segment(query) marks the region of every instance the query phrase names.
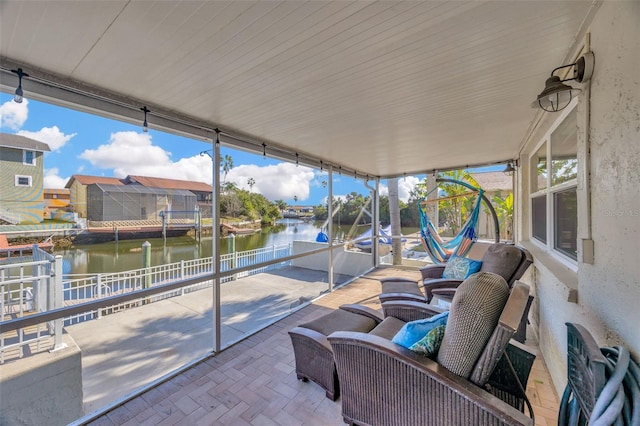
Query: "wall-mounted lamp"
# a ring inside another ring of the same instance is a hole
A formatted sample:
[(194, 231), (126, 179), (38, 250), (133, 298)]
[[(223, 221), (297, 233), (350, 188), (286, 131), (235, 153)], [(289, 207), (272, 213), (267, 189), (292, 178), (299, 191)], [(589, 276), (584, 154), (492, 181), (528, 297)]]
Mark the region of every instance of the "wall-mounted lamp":
[[(587, 52), (574, 63), (558, 67), (553, 70), (550, 77), (546, 81), (544, 90), (538, 95), (536, 100), (531, 105), (532, 108), (540, 108), (548, 112), (556, 112), (566, 108), (573, 98), (577, 96), (582, 90), (565, 84), (564, 82), (573, 80), (580, 83), (588, 81), (592, 75), (595, 61), (593, 52)], [(573, 78), (569, 78), (562, 80), (554, 74), (556, 71), (573, 66)]]
[(23, 99), (22, 78), (24, 77), (28, 77), (29, 75), (28, 74), (23, 72), (22, 68), (18, 68), (17, 70), (10, 70), (14, 73), (18, 75), (19, 80), (18, 85), (16, 89), (14, 98), (14, 102), (18, 103), (22, 103)]
[(511, 173), (515, 171), (515, 168), (512, 162), (508, 162), (504, 170), (502, 171), (505, 173)]
[(143, 131), (143, 132), (147, 133), (148, 131), (147, 113), (151, 111), (145, 106), (139, 109), (144, 112)]

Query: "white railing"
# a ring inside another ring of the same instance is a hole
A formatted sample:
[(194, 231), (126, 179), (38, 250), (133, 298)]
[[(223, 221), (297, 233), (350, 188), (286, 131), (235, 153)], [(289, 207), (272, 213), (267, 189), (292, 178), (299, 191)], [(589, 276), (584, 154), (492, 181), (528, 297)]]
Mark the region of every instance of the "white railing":
[[(212, 258), (205, 258), (188, 260), (146, 268), (114, 273), (97, 274), (92, 276), (64, 281), (64, 302), (67, 306), (89, 300), (93, 300), (155, 286), (169, 282), (202, 276), (202, 282), (148, 298), (113, 306), (109, 308), (76, 315), (65, 318), (65, 324), (72, 324), (94, 318), (100, 318), (102, 315), (180, 295), (212, 286), (210, 276), (212, 272)], [(291, 245), (287, 244), (228, 254), (221, 256), (220, 271), (224, 272), (237, 268), (241, 268), (291, 255)], [(259, 273), (282, 266), (290, 264), (290, 260), (282, 263), (249, 270), (230, 276), (222, 278), (221, 282), (227, 282), (239, 278)]]
[[(72, 305), (185, 279), (202, 277), (202, 281), (179, 289), (105, 308), (71, 316), (45, 324), (0, 334), (0, 363), (4, 362), (6, 352), (13, 351), (12, 356), (23, 357), (23, 347), (36, 344), (35, 351), (62, 348), (62, 327), (108, 314), (191, 292), (212, 286), (212, 258), (185, 260), (179, 262), (121, 272), (100, 274), (87, 277), (64, 280), (62, 276), (63, 260), (61, 256), (53, 256), (34, 246), (33, 261), (0, 265), (0, 322), (34, 313)], [(291, 255), (292, 245), (288, 244), (229, 254), (221, 256), (221, 272), (274, 260)], [(229, 282), (237, 278), (256, 274), (290, 264), (289, 260), (222, 278), (222, 282)]]
[[(62, 271), (62, 257), (55, 258), (47, 253), (40, 250), (34, 247), (34, 261), (9, 264), (0, 264), (0, 322), (22, 317), (38, 312), (45, 312), (62, 306), (62, 273), (56, 274), (55, 270)], [(21, 328), (16, 331), (0, 334), (0, 363), (4, 363), (5, 357), (9, 352), (11, 357), (23, 358), (25, 346), (30, 346), (30, 352), (39, 352), (43, 350), (63, 348), (62, 337), (63, 320), (56, 320), (45, 324), (39, 324), (32, 327)], [(43, 252), (46, 256), (40, 256)]]

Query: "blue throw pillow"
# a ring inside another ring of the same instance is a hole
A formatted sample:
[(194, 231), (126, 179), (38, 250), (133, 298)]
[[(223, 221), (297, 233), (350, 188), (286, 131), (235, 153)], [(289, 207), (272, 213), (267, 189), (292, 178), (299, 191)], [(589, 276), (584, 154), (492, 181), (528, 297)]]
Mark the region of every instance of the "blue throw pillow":
[(417, 353), (430, 357), (434, 355), (438, 352), (439, 348), (444, 336), (446, 325), (441, 325), (431, 330), (427, 335), (417, 342), (410, 347), (409, 349)]
[(432, 330), (437, 327), (446, 325), (449, 312), (447, 311), (429, 318), (420, 320), (412, 321), (405, 324), (392, 339), (393, 342), (408, 349), (417, 342), (427, 335)]
[(480, 270), (482, 263), (482, 261), (452, 255), (450, 259), (447, 262), (443, 274), (443, 278), (463, 280)]

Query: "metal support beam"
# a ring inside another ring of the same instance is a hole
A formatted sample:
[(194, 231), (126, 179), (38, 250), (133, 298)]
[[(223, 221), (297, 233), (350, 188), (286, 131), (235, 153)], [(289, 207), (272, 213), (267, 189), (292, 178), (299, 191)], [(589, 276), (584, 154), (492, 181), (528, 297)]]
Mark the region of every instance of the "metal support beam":
[(220, 270), (220, 208), (219, 204), (220, 192), (220, 175), (219, 171), (220, 163), (220, 131), (216, 128), (216, 136), (213, 142), (212, 189), (212, 248), (213, 282), (213, 347), (213, 351), (218, 353), (221, 349), (221, 291), (219, 274)]
[(333, 167), (329, 165), (328, 170), (328, 198), (327, 205), (328, 203), (327, 216), (328, 220), (327, 223), (328, 243), (330, 248), (329, 253), (328, 280), (328, 290), (329, 292), (333, 291), (334, 280), (333, 261), (334, 263), (333, 241), (333, 237), (334, 233), (333, 228)]

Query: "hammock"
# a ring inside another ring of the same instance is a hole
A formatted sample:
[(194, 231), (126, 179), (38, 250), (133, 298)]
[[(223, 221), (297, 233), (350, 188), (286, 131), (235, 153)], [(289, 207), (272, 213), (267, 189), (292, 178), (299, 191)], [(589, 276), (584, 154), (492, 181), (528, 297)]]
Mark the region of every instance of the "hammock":
[(431, 222), (422, 204), (426, 197), (418, 202), (418, 207), (420, 214), (420, 218), (422, 242), (425, 249), (435, 263), (442, 263), (447, 261), (452, 255), (463, 256), (468, 252), (473, 244), (478, 239), (477, 230), (480, 208), (481, 203), (484, 191), (480, 188), (473, 188), (478, 192), (478, 196), (471, 214), (458, 234), (451, 240), (445, 241), (439, 236), (435, 227)]

